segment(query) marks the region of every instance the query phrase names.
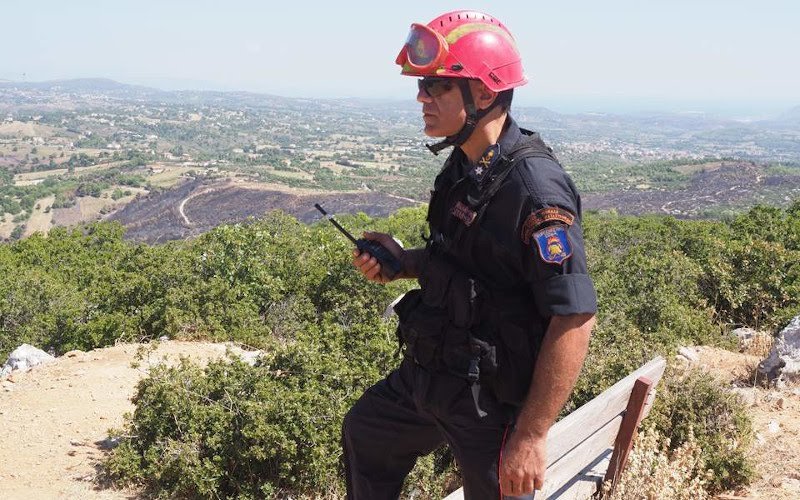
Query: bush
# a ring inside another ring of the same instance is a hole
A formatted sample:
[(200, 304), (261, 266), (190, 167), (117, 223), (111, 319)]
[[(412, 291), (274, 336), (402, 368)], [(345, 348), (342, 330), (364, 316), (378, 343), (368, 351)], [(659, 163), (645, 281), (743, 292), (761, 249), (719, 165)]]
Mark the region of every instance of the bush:
[[(669, 369), (659, 385), (658, 394), (651, 415), (644, 421), (646, 426), (655, 428), (661, 435), (671, 437), (670, 450), (674, 450), (695, 438), (701, 453), (701, 463), (712, 472), (707, 484), (709, 492), (715, 493), (749, 483), (754, 475), (754, 466), (748, 454), (753, 442), (752, 422), (743, 405), (735, 395), (726, 390), (709, 375), (698, 370), (681, 371)], [(705, 473), (698, 468), (695, 475), (699, 476)]]
[[(146, 482), (153, 491), (163, 488), (177, 496), (195, 494), (202, 497), (217, 488), (232, 495), (266, 496), (262, 488), (318, 495), (337, 490), (338, 422), (352, 401), (396, 364), (393, 324), (379, 319), (389, 301), (416, 284), (409, 281), (380, 286), (366, 282), (351, 268), (351, 244), (326, 222), (308, 226), (285, 214), (274, 211), (259, 220), (219, 227), (191, 241), (149, 246), (126, 242), (119, 224), (95, 224), (72, 231), (54, 227), (47, 238), (36, 236), (0, 247), (0, 341), (0, 356), (27, 340), (60, 353), (73, 348), (90, 349), (123, 340), (138, 341), (167, 335), (171, 338), (233, 340), (269, 350), (268, 367), (216, 367), (210, 373), (196, 368), (160, 373), (141, 387), (128, 434), (153, 438), (126, 441), (108, 469), (119, 478)], [(726, 332), (734, 326), (768, 326), (800, 309), (800, 204), (788, 210), (761, 210), (730, 223), (686, 221), (655, 217), (587, 216), (584, 222), (590, 269), (598, 291), (600, 309), (585, 368), (565, 412), (578, 407), (656, 354), (670, 356), (678, 344), (730, 345)], [(683, 383), (667, 377), (653, 417), (662, 432), (673, 437), (673, 448), (685, 441), (691, 427), (707, 456), (703, 459), (716, 474), (712, 487), (717, 489), (748, 480), (741, 439), (730, 445), (745, 420), (717, 388), (693, 375)], [(409, 248), (423, 245), (425, 207), (400, 210), (390, 218), (374, 220), (362, 214), (342, 218), (342, 223), (358, 235), (365, 228), (396, 234)], [(242, 404), (224, 415), (210, 391), (195, 401), (188, 394), (164, 407), (149, 403), (152, 392), (187, 385), (238, 394), (243, 383)], [(451, 467), (447, 452), (421, 462), (407, 488), (432, 497), (438, 495)], [(217, 430), (228, 440), (253, 449), (254, 462), (266, 479), (259, 483), (237, 468), (244, 462), (215, 437)], [(246, 442), (231, 429), (251, 407), (269, 416), (271, 428), (252, 427), (253, 440)], [(159, 421), (194, 420), (193, 427), (161, 428)], [(241, 479), (248, 492), (224, 488)], [(74, 194), (63, 191), (56, 199), (66, 203)], [(779, 237), (763, 231), (764, 226), (784, 232)], [(155, 460), (163, 453), (176, 460)]]
[(342, 489), (339, 461), (342, 416), (358, 396), (395, 362), (395, 344), (391, 334), (391, 325), (380, 322), (349, 329), (324, 320), (320, 325), (299, 333), (296, 341), (275, 344), (256, 367), (252, 367), (238, 361), (210, 363), (204, 370), (184, 361), (178, 368), (156, 367), (149, 377), (140, 382), (133, 400), (137, 408), (120, 434), (131, 436), (113, 454), (105, 466), (107, 477), (120, 482), (142, 484), (150, 495), (167, 498), (270, 498), (286, 494), (329, 495), (340, 494)]
[(310, 380), (300, 382), (295, 375), (264, 365), (251, 367), (241, 362), (214, 362), (202, 369), (185, 362), (176, 368), (157, 367), (149, 377), (140, 383), (133, 401), (138, 406), (125, 432), (134, 436), (117, 448), (105, 467), (109, 478), (142, 484), (148, 495), (160, 498), (237, 498), (241, 499), (272, 498), (286, 491), (324, 491), (337, 488), (338, 415), (342, 413), (342, 400), (331, 396), (325, 386)]

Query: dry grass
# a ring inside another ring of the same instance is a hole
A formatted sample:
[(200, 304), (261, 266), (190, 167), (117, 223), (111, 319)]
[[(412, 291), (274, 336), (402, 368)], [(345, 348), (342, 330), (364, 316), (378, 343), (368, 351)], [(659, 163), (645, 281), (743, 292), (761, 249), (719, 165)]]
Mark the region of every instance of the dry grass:
[(313, 180), (313, 175), (303, 171), (294, 171), (278, 170), (271, 167), (267, 169), (270, 174), (282, 177), (294, 179), (307, 180)]
[(710, 347), (699, 348), (700, 366), (726, 384), (737, 386), (752, 418), (755, 435), (755, 443), (751, 452), (756, 465), (757, 476), (749, 486), (728, 493), (730, 498), (797, 500), (800, 496), (800, 456), (797, 452), (797, 444), (800, 440), (800, 386), (791, 386), (781, 389), (760, 384), (761, 378), (755, 380), (753, 375), (760, 360), (765, 357), (771, 348), (774, 339), (769, 334), (758, 334), (742, 353), (732, 352)]
[(617, 483), (613, 485), (609, 482), (603, 484), (604, 498), (612, 500), (698, 500), (710, 498), (704, 487), (708, 472), (698, 472), (704, 470), (700, 455), (701, 450), (691, 434), (689, 440), (672, 452), (669, 452), (669, 438), (662, 437), (654, 429), (648, 429), (640, 434), (630, 455), (627, 466)]
[(12, 214), (6, 213), (0, 219), (0, 238), (9, 238), (16, 225), (16, 224), (12, 222), (14, 216)]
[(757, 366), (763, 357), (746, 352), (734, 352), (719, 348), (706, 346), (697, 346), (696, 350), (701, 359), (701, 366), (721, 383), (726, 385), (730, 384), (741, 387), (755, 386)]
[(104, 199), (88, 196), (84, 197), (78, 198), (78, 204), (83, 221), (92, 221), (100, 218), (102, 209), (112, 204), (110, 199)]
[(33, 137), (50, 137), (57, 134), (60, 130), (56, 128), (45, 125), (41, 125), (31, 122), (22, 122), (17, 121), (9, 123), (4, 123), (0, 124), (0, 136), (17, 136), (22, 137), (26, 136)]
[[(69, 171), (65, 168), (59, 168), (50, 170), (24, 173), (18, 174), (14, 176), (15, 185), (20, 186), (33, 184), (49, 177), (60, 175), (63, 175)], [(124, 162), (112, 162), (102, 164), (76, 168), (73, 175), (79, 176), (82, 174), (111, 169), (119, 165)]]
[(43, 179), (32, 179), (30, 180), (18, 180), (14, 182), (14, 185), (18, 187), (30, 186), (39, 184), (45, 180)]
[(48, 234), (52, 221), (52, 211), (47, 209), (52, 206), (56, 196), (50, 196), (45, 198), (38, 200), (34, 208), (32, 213), (27, 222), (23, 237), (27, 237), (37, 232)]
[(150, 184), (154, 186), (166, 188), (172, 187), (178, 184), (183, 178), (182, 176), (191, 171), (201, 170), (201, 167), (167, 166), (169, 165), (160, 164), (155, 167), (160, 168), (164, 170), (149, 177)]
[(762, 358), (766, 358), (769, 354), (774, 344), (774, 337), (767, 333), (763, 332), (758, 332), (743, 350), (744, 353)]
[(118, 188), (123, 191), (128, 191), (132, 194), (124, 196), (115, 201), (113, 200), (110, 202), (115, 210), (121, 208), (129, 203), (135, 199), (137, 195), (145, 195), (149, 192), (146, 188), (141, 188), (125, 186), (115, 186), (103, 193), (108, 195), (109, 199), (114, 190)]
[(14, 181), (16, 186), (28, 185), (32, 183), (31, 181), (40, 181), (49, 177), (65, 174), (68, 170), (64, 168), (55, 169), (42, 171), (22, 173), (14, 176)]

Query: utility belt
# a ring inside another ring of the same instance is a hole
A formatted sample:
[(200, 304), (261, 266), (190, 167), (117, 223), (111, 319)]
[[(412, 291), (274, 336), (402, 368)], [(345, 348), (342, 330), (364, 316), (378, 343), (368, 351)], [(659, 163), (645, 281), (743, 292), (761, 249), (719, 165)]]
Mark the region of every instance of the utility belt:
[(429, 255), (419, 279), (421, 288), (409, 292), (394, 308), (400, 320), (397, 334), (406, 356), (430, 371), (447, 373), (463, 378), (470, 384), (477, 413), (482, 417), (486, 414), (479, 406), (478, 397), (481, 389), (490, 389), (498, 401), (520, 407), (528, 391), (543, 332), (536, 328), (538, 318), (530, 318), (534, 303), (518, 295), (503, 296), (484, 287), (481, 283), (440, 256)]

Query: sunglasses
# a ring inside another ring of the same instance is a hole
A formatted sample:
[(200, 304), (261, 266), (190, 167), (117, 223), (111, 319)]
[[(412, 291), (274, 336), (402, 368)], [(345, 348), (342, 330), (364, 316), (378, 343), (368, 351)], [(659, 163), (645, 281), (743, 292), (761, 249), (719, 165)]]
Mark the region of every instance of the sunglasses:
[(455, 84), (452, 78), (434, 77), (425, 77), (418, 80), (417, 79), (418, 89), (423, 92), (428, 96), (434, 98), (440, 97), (454, 88)]

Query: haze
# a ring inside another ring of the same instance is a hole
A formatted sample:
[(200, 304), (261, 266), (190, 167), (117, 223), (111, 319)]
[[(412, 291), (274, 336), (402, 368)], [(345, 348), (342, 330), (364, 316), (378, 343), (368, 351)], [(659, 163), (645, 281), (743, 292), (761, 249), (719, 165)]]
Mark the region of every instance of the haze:
[[(166, 89), (246, 90), (298, 97), (350, 97), (412, 99), (416, 89), (412, 79), (401, 77), (393, 62), (411, 22), (427, 22), (438, 14), (458, 7), (455, 3), (411, 0), (399, 3), (356, 1), (350, 2), (198, 1), (10, 1), (3, 2), (3, 23), (0, 32), (0, 80), (36, 81), (97, 76)], [(517, 103), (547, 106), (559, 111), (712, 111), (750, 115), (776, 113), (800, 104), (800, 67), (797, 63), (797, 49), (800, 45), (800, 5), (788, 0), (767, 0), (759, 2), (709, 0), (615, 1), (601, 2), (470, 2), (470, 8), (486, 11), (507, 24), (517, 38), (531, 84), (517, 92)]]

